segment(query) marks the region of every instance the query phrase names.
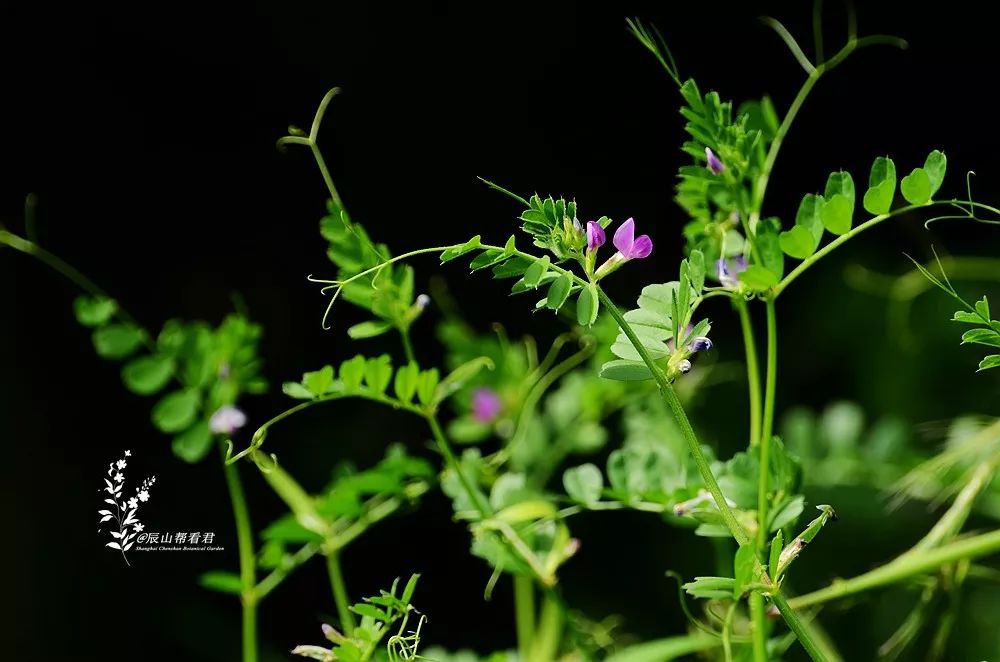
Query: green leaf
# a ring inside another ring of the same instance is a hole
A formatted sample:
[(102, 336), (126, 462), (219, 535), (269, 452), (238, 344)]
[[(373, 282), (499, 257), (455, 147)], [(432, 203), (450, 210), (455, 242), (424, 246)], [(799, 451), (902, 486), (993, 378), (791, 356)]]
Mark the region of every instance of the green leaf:
[(959, 322), (980, 325), (984, 323), (981, 317), (975, 313), (961, 310), (955, 312), (952, 321), (957, 321)]
[(442, 264), (466, 254), (477, 249), (481, 246), (481, 235), (477, 235), (461, 246), (452, 247), (441, 253), (440, 259)]
[(422, 372), (418, 375), (416, 384), (417, 396), (422, 404), (429, 405), (434, 401), (434, 394), (439, 382), (439, 373), (436, 367)]
[(437, 385), (433, 403), (437, 403), (442, 401), (458, 390), (469, 380), (475, 376), (483, 369), (493, 370), (495, 366), (491, 358), (480, 356), (464, 363), (452, 371)]
[(780, 223), (777, 218), (770, 217), (759, 221), (756, 228), (756, 244), (763, 267), (775, 274), (779, 280), (784, 275), (784, 254), (780, 242)]
[(980, 300), (976, 301), (975, 306), (974, 306), (977, 313), (985, 320), (989, 320), (991, 316), (990, 313), (989, 304), (987, 299), (985, 296)]
[(833, 234), (842, 235), (850, 231), (852, 224), (853, 205), (851, 200), (842, 195), (837, 195), (825, 201), (821, 213), (823, 224), (826, 229)]
[(367, 386), (370, 390), (377, 394), (381, 394), (386, 391), (392, 378), (393, 370), (390, 362), (391, 360), (388, 354), (384, 354), (380, 356), (367, 359), (364, 372), (364, 379)]
[(591, 284), (581, 289), (580, 293), (577, 300), (577, 321), (582, 326), (592, 326), (598, 317), (599, 307), (599, 301), (597, 291), (595, 286)]
[(394, 382), (394, 390), (399, 400), (405, 403), (409, 403), (413, 398), (416, 392), (419, 373), (419, 368), (415, 362), (410, 362), (409, 364), (397, 370)]
[(801, 226), (795, 226), (789, 230), (781, 233), (779, 238), (782, 251), (792, 257), (799, 259), (805, 259), (811, 256), (815, 252), (817, 245), (811, 233), (805, 228)]
[(296, 399), (311, 400), (316, 396), (299, 382), (285, 382), (282, 386), (282, 392), (286, 395)]
[(839, 171), (831, 174), (828, 179), (824, 195), (825, 201), (822, 207), (821, 216), (824, 227), (833, 234), (841, 235), (847, 233), (851, 228), (856, 196), (854, 183), (850, 174), (845, 171)]
[(1000, 367), (1000, 354), (992, 354), (994, 355), (989, 355), (983, 358), (978, 367), (977, 372), (992, 368)]
[(893, 161), (887, 157), (879, 157), (874, 161), (869, 178), (869, 187), (863, 198), (863, 206), (869, 212), (875, 215), (881, 215), (887, 213), (891, 207), (896, 185), (896, 173)]
[(341, 363), (340, 370), (340, 379), (344, 386), (345, 390), (351, 391), (355, 391), (360, 388), (364, 378), (366, 362), (365, 357), (361, 355), (356, 356)]
[(753, 290), (759, 292), (764, 291), (780, 282), (777, 274), (771, 270), (759, 265), (754, 264), (749, 266), (745, 271), (739, 274), (739, 280), (744, 283)]
[(912, 204), (917, 205), (925, 204), (930, 200), (931, 194), (931, 183), (927, 172), (922, 168), (915, 168), (912, 172), (901, 180), (900, 187), (901, 192), (904, 198)]
[(351, 610), (360, 615), (370, 617), (377, 621), (386, 622), (390, 619), (387, 613), (384, 611), (373, 605), (365, 603), (358, 603), (350, 607)]
[(103, 358), (116, 360), (126, 358), (137, 350), (142, 343), (143, 333), (137, 326), (128, 323), (106, 325), (95, 330), (92, 337), (96, 352)]
[(410, 578), (405, 586), (400, 598), (401, 602), (405, 604), (410, 604), (418, 581), (421, 575), (417, 574), (413, 574)]
[(123, 366), (122, 371), (122, 379), (128, 389), (138, 394), (145, 395), (151, 395), (162, 389), (170, 379), (173, 374), (174, 362), (172, 358), (160, 355), (152, 355), (134, 359)]
[(1000, 333), (991, 328), (985, 328), (981, 329), (973, 329), (965, 332), (962, 336), (962, 344), (973, 343), (996, 347), (1000, 347)]
[(108, 322), (118, 309), (115, 301), (106, 297), (97, 297), (79, 296), (74, 301), (74, 310), (77, 321), (82, 325), (88, 327), (95, 327), (100, 326)]
[(682, 588), (689, 594), (696, 598), (709, 599), (731, 599), (733, 595), (735, 581), (733, 578), (721, 577), (695, 577), (694, 581), (683, 584)]
[(796, 495), (796, 496), (784, 502), (779, 508), (774, 510), (771, 514), (768, 529), (771, 531), (779, 530), (795, 522), (795, 521), (803, 511), (805, 501), (803, 495)]
[(187, 463), (196, 463), (203, 459), (212, 448), (212, 434), (207, 421), (200, 421), (172, 440), (172, 448), (173, 454)]
[(756, 558), (756, 551), (753, 544), (741, 545), (735, 554), (734, 561), (734, 569), (735, 577), (733, 586), (732, 597), (737, 599), (742, 595), (747, 584), (751, 581), (753, 574), (754, 562)]
[(778, 580), (777, 570), (781, 552), (783, 548), (784, 542), (783, 532), (779, 530), (771, 542), (770, 546), (768, 568), (769, 577), (774, 581)]
[(242, 593), (242, 583), (240, 577), (235, 573), (224, 571), (208, 571), (199, 576), (199, 583), (202, 587), (212, 591), (236, 595)]
[(946, 170), (947, 162), (945, 154), (939, 150), (935, 150), (930, 153), (925, 161), (924, 169), (928, 176), (930, 187), (930, 196), (932, 197), (939, 189), (943, 182)]
[(351, 339), (362, 339), (376, 337), (390, 331), (393, 327), (391, 323), (381, 320), (371, 320), (348, 327), (347, 333)]
[(599, 468), (590, 462), (567, 470), (563, 473), (563, 484), (567, 494), (576, 501), (589, 506), (600, 501), (603, 485), (603, 476)]
[(160, 431), (170, 434), (177, 433), (188, 428), (195, 421), (200, 403), (200, 392), (196, 389), (190, 388), (183, 390), (175, 391), (163, 397), (154, 407), (152, 411), (152, 420), (154, 424)]
[(523, 278), (525, 285), (531, 288), (536, 288), (539, 284), (542, 278), (548, 271), (550, 263), (550, 257), (547, 255), (535, 261), (525, 270)]
[(546, 306), (551, 309), (558, 311), (564, 304), (569, 295), (572, 285), (572, 280), (568, 274), (563, 273), (555, 280), (549, 288), (546, 301)]
[(601, 377), (617, 381), (640, 381), (647, 380), (652, 378), (652, 374), (644, 362), (628, 360), (613, 360), (603, 364), (600, 373)]
[(694, 249), (688, 257), (688, 262), (689, 266), (688, 273), (692, 287), (697, 295), (700, 295), (703, 289), (706, 275), (706, 268), (704, 255), (701, 250)]
[(470, 263), (470, 269), (474, 272), (491, 266), (497, 263), (505, 260), (509, 257), (503, 250), (497, 249), (486, 249)]
[(327, 393), (334, 382), (334, 369), (329, 364), (316, 371), (308, 372), (303, 374), (302, 384), (306, 390), (318, 397)]

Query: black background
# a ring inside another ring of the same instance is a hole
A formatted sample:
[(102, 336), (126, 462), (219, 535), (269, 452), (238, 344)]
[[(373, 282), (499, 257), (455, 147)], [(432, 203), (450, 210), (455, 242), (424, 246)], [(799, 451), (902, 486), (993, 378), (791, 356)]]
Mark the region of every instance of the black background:
[[(221, 319), (237, 290), (267, 331), (262, 347), (273, 394), (245, 402), (253, 423), (284, 407), (279, 382), (354, 353), (342, 330), (361, 317), (344, 305), (331, 332), (319, 329), (323, 300), (304, 276), (333, 273), (316, 230), (326, 190), (306, 150), (273, 148), (289, 122), (307, 127), (321, 95), (334, 84), (345, 90), (332, 104), (320, 142), (351, 215), (397, 251), (461, 240), (478, 233), (498, 243), (516, 229), (514, 206), (476, 181), (477, 174), (516, 190), (575, 196), (586, 216), (633, 217), (656, 242), (654, 257), (614, 278), (613, 293), (625, 303), (647, 282), (672, 279), (680, 254), (682, 213), (671, 200), (682, 132), (675, 87), (625, 29), (624, 18), (637, 15), (663, 30), (685, 75), (736, 100), (771, 94), (780, 112), (787, 107), (804, 75), (776, 35), (755, 20), (773, 13), (809, 45), (810, 3), (403, 3), (261, 2), (253, 4), (174, 3), (69, 9), (49, 2), (0, 9), (0, 220), (19, 233), (24, 195), (37, 193), (39, 241), (111, 291), (136, 317), (154, 329), (169, 317)], [(235, 539), (218, 462), (185, 467), (171, 456), (168, 441), (148, 425), (149, 401), (124, 392), (115, 367), (99, 360), (70, 312), (74, 286), (19, 253), (1, 251), (0, 428), (3, 480), (4, 595), (15, 616), (4, 621), (4, 648), (17, 660), (237, 660), (239, 611), (233, 599), (203, 592), (193, 580), (203, 570), (236, 567)], [(975, 168), (978, 197), (996, 203), (998, 136), (995, 127), (995, 25), (983, 3), (918, 4), (895, 0), (858, 6), (861, 33), (895, 33), (911, 41), (907, 52), (881, 46), (859, 53), (818, 85), (781, 155), (768, 199), (771, 212), (790, 219), (802, 193), (820, 189), (831, 169), (847, 168), (862, 182), (873, 157), (889, 152), (904, 173), (938, 147), (950, 157), (946, 189), (962, 195), (961, 172)], [(905, 354), (885, 332), (883, 301), (845, 287), (842, 272), (848, 260), (898, 274), (907, 268), (902, 251), (926, 258), (931, 242), (941, 250), (996, 256), (997, 231), (961, 222), (924, 231), (916, 218), (878, 228), (800, 280), (782, 303), (783, 362), (778, 406), (854, 398), (874, 414), (893, 413), (919, 424), (971, 411), (996, 413), (996, 377), (969, 378), (979, 354), (956, 348), (947, 303), (930, 296), (917, 330), (939, 340)], [(484, 652), (514, 644), (509, 588), (502, 582), (490, 603), (481, 597), (490, 570), (466, 553), (467, 535), (442, 497), (432, 495), (417, 516), (393, 519), (348, 549), (343, 558), (352, 595), (373, 593), (397, 576), (423, 572), (416, 603), (431, 616), (426, 641)], [(595, 618), (622, 612), (629, 631), (644, 637), (664, 636), (684, 628), (666, 567), (691, 575), (708, 569), (711, 547), (638, 514), (583, 518), (574, 527), (585, 548), (563, 573), (568, 600)], [(393, 440), (419, 452), (425, 441), (403, 418), (355, 405), (308, 413), (268, 441), (307, 486), (320, 487), (337, 459), (371, 464)], [(144, 518), (156, 529), (215, 531), (224, 554), (136, 554), (127, 569), (94, 532), (101, 473), (126, 447), (133, 451), (131, 480), (159, 476)], [(320, 563), (302, 570), (263, 605), (260, 617), (265, 659), (282, 659), (293, 644), (320, 641), (318, 621), (333, 612)], [(871, 540), (833, 539), (810, 560), (804, 586), (861, 571), (904, 547), (927, 517), (920, 509), (893, 517)], [(552, 321), (528, 316), (525, 301), (505, 298), (505, 286), (451, 268), (449, 285), (478, 327), (500, 320), (513, 332), (551, 336)], [(743, 420), (741, 387), (731, 386), (694, 412), (713, 438), (730, 451), (725, 423)], [(846, 651), (870, 651), (885, 636), (858, 610), (828, 615)], [(260, 525), (281, 512), (272, 494), (250, 467), (243, 467), (255, 520)], [(854, 495), (837, 506), (863, 522), (879, 518), (869, 497)], [(830, 1), (826, 28), (828, 52), (842, 41), (843, 9)], [(428, 357), (436, 356), (430, 315), (415, 332)], [(718, 350), (740, 359), (730, 316)], [(421, 285), (437, 270), (430, 259), (417, 265)]]

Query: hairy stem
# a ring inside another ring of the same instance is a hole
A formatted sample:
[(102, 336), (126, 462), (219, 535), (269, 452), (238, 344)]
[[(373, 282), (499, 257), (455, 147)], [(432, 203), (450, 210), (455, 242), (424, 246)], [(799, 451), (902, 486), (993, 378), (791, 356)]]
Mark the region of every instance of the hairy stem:
[(752, 637), (752, 649), (754, 662), (767, 662), (769, 659), (767, 651), (767, 620), (763, 594), (757, 591), (752, 591), (749, 597), (749, 605), (752, 623), (751, 631)]
[(751, 539), (744, 528), (736, 519), (723, 494), (703, 452), (689, 420), (672, 386), (667, 380), (661, 369), (655, 363), (622, 314), (601, 287), (596, 289), (603, 306), (613, 317), (622, 331), (628, 338), (653, 375), (656, 381), (663, 399), (670, 409), (682, 432), (702, 478), (713, 497), (727, 528), (740, 545), (747, 544)]
[(242, 618), (242, 662), (256, 662), (258, 658), (257, 649), (256, 615), (257, 597), (255, 590), (256, 583), (255, 572), (255, 557), (252, 532), (248, 508), (242, 484), (237, 467), (226, 463), (223, 450), (223, 468), (232, 505), (237, 532), (241, 588)]
[(800, 643), (814, 662), (830, 662), (821, 645), (813, 637), (813, 633), (798, 616), (793, 608), (780, 592), (774, 592), (771, 597), (775, 605), (784, 618), (789, 627), (793, 631)]
[(930, 550), (907, 553), (881, 567), (847, 580), (837, 580), (828, 587), (796, 597), (788, 601), (788, 605), (796, 609), (824, 603), (888, 585), (919, 575), (936, 570), (943, 566), (965, 559), (974, 559), (1000, 551), (1000, 529), (950, 543)]
[(326, 566), (341, 626), (345, 635), (349, 637), (354, 632), (355, 624), (353, 615), (349, 608), (350, 603), (345, 584), (340, 563), (338, 550), (329, 550), (326, 555)]

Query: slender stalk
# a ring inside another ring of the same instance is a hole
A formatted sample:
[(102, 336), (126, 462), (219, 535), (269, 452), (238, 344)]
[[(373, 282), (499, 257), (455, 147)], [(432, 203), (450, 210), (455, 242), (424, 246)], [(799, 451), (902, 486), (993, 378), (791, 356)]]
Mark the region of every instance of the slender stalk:
[(887, 564), (868, 572), (850, 579), (837, 581), (825, 588), (787, 600), (788, 606), (796, 609), (824, 603), (895, 583), (922, 574), (936, 570), (941, 567), (965, 559), (974, 559), (1000, 551), (1000, 529), (991, 532), (967, 538), (929, 550), (905, 554)]
[(723, 520), (730, 532), (740, 545), (747, 544), (751, 539), (744, 528), (736, 519), (723, 494), (704, 454), (687, 416), (674, 390), (659, 367), (655, 363), (622, 314), (614, 303), (607, 295), (602, 288), (598, 287), (597, 291), (602, 304), (615, 320), (652, 373), (659, 387), (662, 398), (667, 404), (680, 428), (705, 484), (720, 511)]
[(257, 583), (255, 593), (258, 603), (262, 600), (273, 590), (295, 569), (307, 562), (320, 551), (320, 547), (315, 543), (307, 543), (302, 547), (285, 562)]
[(531, 644), (534, 638), (535, 614), (534, 585), (531, 578), (520, 575), (515, 575), (513, 584), (514, 592), (516, 626), (518, 646), (518, 652), (521, 659), (528, 660), (531, 648)]
[(541, 613), (530, 657), (528, 658), (528, 662), (550, 662), (555, 659), (561, 641), (563, 628), (563, 609), (558, 599), (550, 592), (546, 592), (543, 601)]
[(820, 644), (814, 640), (810, 629), (805, 626), (788, 602), (780, 592), (775, 592), (771, 596), (774, 603), (801, 644), (814, 662), (830, 662), (828, 658)]
[(225, 453), (221, 446), (223, 458), (223, 468), (232, 505), (237, 532), (237, 539), (239, 558), (241, 589), (242, 619), (242, 662), (256, 662), (258, 658), (257, 649), (256, 614), (257, 598), (255, 590), (256, 583), (255, 572), (255, 558), (252, 532), (248, 509), (242, 484), (237, 468), (225, 462)]
[(762, 410), (760, 373), (756, 346), (751, 318), (747, 302), (741, 298), (733, 298), (734, 305), (739, 315), (746, 356), (750, 414), (750, 442), (752, 446), (760, 443)]
[(326, 564), (332, 591), (341, 625), (345, 635), (351, 636), (355, 627), (354, 617), (349, 608), (349, 600), (341, 569), (338, 550), (331, 550), (326, 553)]
[(415, 355), (408, 329), (400, 329), (399, 332), (404, 351), (405, 356), (408, 362), (412, 363), (416, 363)]
[(762, 427), (759, 459), (757, 548), (760, 555), (767, 545), (769, 493), (770, 446), (773, 434), (773, 422), (774, 418), (777, 364), (777, 329), (774, 300), (766, 300), (767, 320), (767, 366)]
[(754, 662), (767, 662), (769, 659), (767, 651), (767, 620), (763, 594), (757, 591), (751, 592), (748, 600), (751, 615), (752, 625), (751, 629), (753, 658)]
[(448, 442), (435, 415), (427, 414), (425, 418), (432, 432), (439, 451), (443, 456), (447, 465), (455, 472), (464, 489), (483, 517), (488, 517), (490, 513), (490, 506), (484, 502), (482, 495), (478, 490), (474, 489), (472, 484), (461, 469), (459, 462)]

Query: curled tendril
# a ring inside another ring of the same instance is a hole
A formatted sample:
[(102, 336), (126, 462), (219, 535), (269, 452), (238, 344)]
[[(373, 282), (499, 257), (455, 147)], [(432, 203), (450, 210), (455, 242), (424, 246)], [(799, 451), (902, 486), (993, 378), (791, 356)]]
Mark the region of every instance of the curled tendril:
[[(971, 179), (975, 172), (970, 170), (966, 173), (967, 199), (963, 201), (956, 200), (950, 201), (947, 204), (963, 212), (962, 214), (944, 214), (928, 219), (924, 224), (925, 229), (929, 229), (930, 224), (944, 220), (972, 220), (981, 223), (992, 225), (1000, 225), (1000, 209), (972, 200)], [(975, 213), (977, 209), (989, 212), (999, 218), (982, 218)]]
[(278, 466), (278, 462), (275, 454), (273, 453), (267, 454), (255, 451), (251, 453), (251, 458), (259, 470), (264, 474), (271, 474)]

